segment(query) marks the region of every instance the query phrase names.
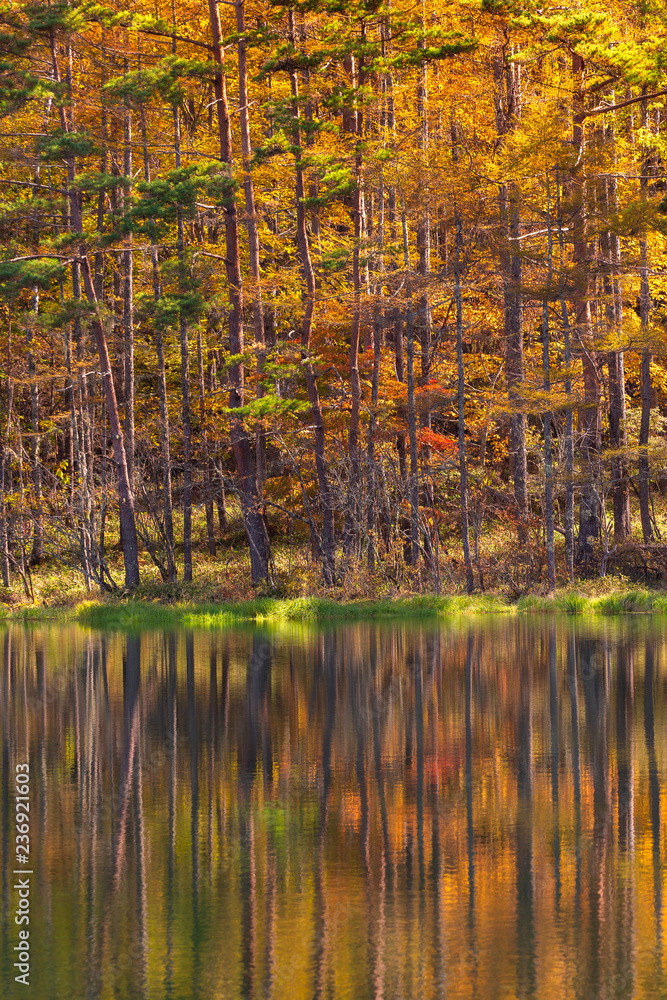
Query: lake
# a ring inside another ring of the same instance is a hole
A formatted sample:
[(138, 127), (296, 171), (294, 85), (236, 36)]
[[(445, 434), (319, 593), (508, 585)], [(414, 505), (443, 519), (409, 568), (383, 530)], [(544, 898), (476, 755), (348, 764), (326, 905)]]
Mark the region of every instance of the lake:
[[(2, 997), (74, 998), (361, 1000), (432, 998), (665, 998), (663, 790), (667, 779), (667, 628), (659, 619), (630, 616), (612, 621), (510, 617), (216, 630), (104, 634), (77, 627), (9, 628), (0, 633), (2, 756)], [(20, 880), (29, 884), (29, 988), (15, 982)], [(17, 868), (16, 776), (29, 769), (29, 859)]]

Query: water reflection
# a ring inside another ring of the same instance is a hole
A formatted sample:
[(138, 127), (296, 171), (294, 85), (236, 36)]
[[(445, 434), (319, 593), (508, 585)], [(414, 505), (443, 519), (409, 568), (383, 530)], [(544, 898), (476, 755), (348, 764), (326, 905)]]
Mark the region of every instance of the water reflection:
[(485, 624), (354, 626), (332, 630), (244, 630), (101, 635), (72, 629), (5, 630), (0, 645), (2, 745), (2, 996), (13, 996), (13, 779), (15, 764), (29, 756), (31, 771), (31, 847), (34, 870), (31, 920), (32, 986), (39, 998), (339, 998), (494, 997), (651, 998), (665, 996), (661, 808), (667, 740), (667, 695), (661, 672), (667, 635), (647, 622), (599, 626), (500, 620)]

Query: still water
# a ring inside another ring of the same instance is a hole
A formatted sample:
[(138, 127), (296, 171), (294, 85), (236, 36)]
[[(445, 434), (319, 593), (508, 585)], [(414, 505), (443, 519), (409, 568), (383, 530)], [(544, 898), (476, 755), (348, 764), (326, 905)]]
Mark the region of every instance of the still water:
[[(9, 629), (0, 634), (2, 757), (2, 919), (0, 996), (62, 1000), (117, 997), (156, 1000), (367, 998), (654, 998), (667, 996), (663, 909), (667, 758), (667, 629), (649, 620), (630, 618), (605, 624), (495, 619), (485, 622), (366, 624), (329, 629), (287, 628), (101, 634), (77, 628)], [(15, 772), (21, 761), (30, 765), (30, 987), (15, 983)]]

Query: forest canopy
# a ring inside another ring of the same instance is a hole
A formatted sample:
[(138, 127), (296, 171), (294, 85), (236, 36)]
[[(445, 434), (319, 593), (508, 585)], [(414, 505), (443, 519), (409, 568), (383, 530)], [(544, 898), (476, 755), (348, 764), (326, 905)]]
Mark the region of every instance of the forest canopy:
[(14, 575), (32, 593), (31, 568), (48, 558), (80, 570), (88, 587), (116, 590), (123, 585), (109, 555), (112, 531), (122, 547), (125, 588), (135, 589), (148, 562), (166, 582), (191, 579), (198, 544), (215, 557), (234, 510), (242, 523), (252, 583), (270, 590), (280, 585), (273, 556), (276, 537), (307, 538), (327, 589), (362, 571), (399, 585), (419, 568), (439, 591), (447, 548), (462, 546), (459, 586), (484, 588), (485, 538), (502, 524), (512, 566), (495, 579), (516, 589), (601, 573), (631, 558), (647, 575), (664, 572), (667, 385), (665, 240), (667, 235), (665, 3), (589, 3), (572, 9), (490, 0), (399, 2), (316, 0), (290, 6), (261, 0), (137, 3), (128, 7), (86, 2), (0, 3), (0, 572), (5, 589)]

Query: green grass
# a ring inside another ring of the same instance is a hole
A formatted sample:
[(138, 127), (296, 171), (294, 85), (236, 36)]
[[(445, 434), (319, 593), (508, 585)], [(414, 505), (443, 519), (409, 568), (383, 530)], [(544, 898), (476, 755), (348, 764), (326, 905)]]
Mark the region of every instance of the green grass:
[[(288, 545), (278, 539), (274, 544), (278, 597), (259, 596), (252, 586), (247, 548), (231, 545), (232, 531), (215, 559), (205, 554), (205, 523), (202, 515), (199, 519), (193, 582), (164, 583), (143, 552), (141, 568), (142, 583), (131, 596), (118, 594), (93, 600), (80, 574), (63, 568), (56, 560), (45, 560), (33, 574), (35, 604), (28, 603), (16, 580), (11, 588), (0, 595), (0, 621), (28, 623), (46, 621), (79, 623), (87, 628), (128, 629), (187, 627), (217, 627), (237, 623), (306, 623), (451, 617), (496, 614), (602, 615), (667, 613), (667, 589), (640, 588), (629, 578), (621, 576), (582, 580), (559, 588), (554, 596), (544, 596), (544, 583), (531, 580), (525, 561), (512, 573), (514, 548), (510, 543), (507, 529), (498, 525), (484, 540), (489, 553), (498, 552), (484, 563), (483, 576), (489, 595), (463, 596), (462, 558), (455, 544), (441, 560), (443, 596), (420, 593), (431, 584), (429, 575), (406, 567), (394, 580), (379, 571), (369, 573), (364, 559), (349, 568), (343, 588), (332, 593), (324, 587), (319, 565), (312, 562), (307, 542)], [(118, 584), (123, 578), (122, 554), (110, 535), (108, 555)], [(517, 601), (508, 595), (536, 589)]]
[(574, 591), (566, 591), (550, 597), (530, 595), (520, 599), (516, 604), (517, 611), (531, 613), (550, 613), (610, 615), (634, 613), (642, 613), (663, 614), (667, 613), (667, 593), (663, 591), (633, 590), (620, 590), (601, 594), (586, 594)]
[[(141, 600), (85, 602), (59, 616), (93, 628), (113, 628), (216, 627), (243, 622), (271, 623), (290, 622), (342, 622), (381, 619), (427, 617), (467, 614), (482, 614), (506, 612), (511, 609), (501, 599), (481, 596), (475, 597), (453, 596), (441, 597), (426, 595), (391, 600), (342, 602), (318, 597), (289, 599), (263, 598), (241, 602), (218, 604), (163, 604)], [(38, 619), (42, 610), (44, 619), (49, 618), (48, 609), (35, 609), (35, 613), (24, 620)], [(9, 613), (6, 618), (14, 618), (15, 614)]]
[(340, 622), (425, 618), (515, 613), (612, 615), (632, 613), (667, 613), (667, 593), (638, 590), (619, 591), (598, 595), (566, 590), (551, 597), (528, 595), (512, 605), (501, 597), (452, 595), (447, 596), (419, 595), (394, 599), (341, 601), (318, 597), (306, 597), (286, 599), (268, 597), (229, 603), (202, 603), (196, 602), (164, 603), (148, 599), (113, 599), (81, 602), (69, 608), (57, 608), (21, 606), (0, 613), (2, 621), (11, 622), (67, 621), (98, 629), (134, 629), (188, 627), (204, 628), (224, 626), (237, 623)]

